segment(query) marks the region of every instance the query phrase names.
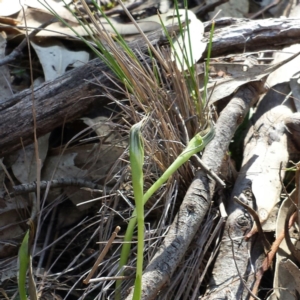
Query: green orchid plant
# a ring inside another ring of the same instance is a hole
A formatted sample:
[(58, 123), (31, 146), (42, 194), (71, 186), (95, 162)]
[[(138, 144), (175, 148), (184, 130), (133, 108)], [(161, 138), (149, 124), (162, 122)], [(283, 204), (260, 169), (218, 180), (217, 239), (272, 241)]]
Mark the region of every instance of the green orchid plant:
[(214, 129), (212, 126), (203, 132), (196, 134), (182, 152), (162, 175), (148, 190), (144, 195), (143, 192), (143, 188), (144, 184), (143, 175), (144, 150), (141, 132), (141, 127), (144, 121), (143, 119), (142, 121), (132, 126), (130, 132), (129, 151), (132, 176), (132, 182), (136, 208), (133, 212), (127, 227), (121, 254), (119, 267), (120, 269), (127, 263), (130, 251), (130, 243), (132, 240), (134, 229), (137, 223), (138, 231), (137, 262), (136, 276), (133, 299), (137, 300), (141, 299), (141, 294), (144, 246), (144, 206), (152, 195), (185, 163), (194, 155), (202, 151), (207, 144), (214, 138)]

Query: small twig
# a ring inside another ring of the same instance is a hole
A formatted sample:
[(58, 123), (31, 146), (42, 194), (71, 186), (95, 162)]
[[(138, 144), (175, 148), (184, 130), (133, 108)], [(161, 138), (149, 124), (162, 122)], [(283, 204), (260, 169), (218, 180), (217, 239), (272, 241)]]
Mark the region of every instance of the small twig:
[[(40, 190), (44, 190), (46, 189), (48, 184), (53, 188), (71, 186), (75, 186), (89, 188), (93, 190), (95, 190), (102, 191), (103, 187), (104, 186), (100, 185), (88, 180), (79, 178), (70, 177), (68, 178), (63, 178), (55, 179), (50, 181), (46, 181), (44, 180), (39, 182), (40, 186)], [(17, 195), (36, 191), (37, 186), (37, 182), (31, 182), (33, 183), (24, 184), (13, 186), (13, 188), (14, 192), (9, 195), (13, 196)]]
[(203, 170), (212, 178), (224, 188), (226, 187), (226, 185), (224, 181), (211, 169), (196, 155), (193, 155), (197, 157), (197, 161), (201, 168)]
[(13, 61), (19, 56), (22, 54), (22, 51), (27, 44), (27, 38), (29, 39), (33, 37), (40, 31), (49, 25), (58, 21), (56, 20), (58, 19), (54, 18), (44, 23), (37, 28), (32, 31), (28, 36), (29, 37), (25, 37), (22, 41), (11, 53), (0, 60), (0, 66), (2, 66), (11, 62), (12, 61)]
[(238, 275), (242, 283), (247, 290), (251, 296), (253, 298), (258, 300), (262, 300), (261, 299), (254, 295), (252, 291), (250, 289), (246, 284), (239, 270), (236, 260), (234, 250), (234, 243), (231, 237), (230, 232), (230, 227), (228, 230), (228, 235), (231, 242), (231, 246), (233, 258)]
[(135, 278), (135, 275), (130, 275), (132, 276), (118, 276), (108, 277), (94, 278), (89, 280), (90, 283), (97, 282), (105, 281), (120, 280), (124, 280), (128, 279)]
[(203, 16), (208, 14), (208, 12), (214, 11), (216, 7), (220, 6), (220, 5), (225, 3), (229, 1), (230, 0), (218, 0), (213, 3), (207, 4), (203, 6), (202, 4), (196, 7), (191, 9), (195, 14), (199, 16), (199, 15)]
[(300, 252), (295, 246), (292, 242), (290, 237), (289, 230), (289, 229), (296, 220), (297, 216), (297, 211), (294, 204), (292, 204), (289, 208), (286, 218), (285, 223), (284, 229), (286, 242), (287, 245), (292, 254), (297, 261), (298, 262), (300, 262)]
[(219, 201), (218, 205), (219, 203), (219, 209), (221, 217), (222, 220), (223, 218), (223, 222), (226, 222), (228, 217), (228, 214), (227, 214), (225, 206), (223, 200), (223, 196), (219, 196), (218, 203)]
[(10, 300), (9, 299), (4, 289), (2, 288), (0, 288), (0, 292), (4, 297), (6, 300)]
[(92, 269), (88, 275), (83, 281), (84, 284), (88, 284), (89, 283), (92, 276), (93, 276), (97, 269), (99, 264), (100, 264), (108, 251), (112, 243), (117, 236), (117, 235), (121, 228), (118, 226), (117, 226), (111, 236), (107, 243), (107, 244), (100, 254), (93, 267), (92, 268)]
[[(249, 206), (243, 202), (237, 197), (235, 196), (233, 199), (239, 204), (246, 209), (250, 213), (254, 220), (256, 224), (257, 230), (262, 240), (265, 252), (266, 255), (269, 250), (270, 248), (271, 247), (264, 234), (263, 231), (259, 218), (255, 210), (254, 210)], [(248, 238), (252, 235), (252, 231), (251, 231), (244, 237)]]
[[(267, 254), (267, 255), (262, 264), (262, 265), (256, 273), (256, 280), (252, 289), (252, 293), (255, 294), (257, 294), (260, 283), (263, 275), (265, 271), (267, 271), (272, 263), (273, 259), (274, 258), (281, 243), (285, 236), (285, 232), (283, 230), (281, 233), (273, 243), (270, 250)], [(253, 300), (252, 296), (251, 298), (250, 296), (249, 300)]]
[(275, 6), (281, 2), (281, 0), (274, 0), (273, 2), (263, 8), (257, 12), (248, 16), (249, 19), (253, 19), (259, 16), (270, 9), (271, 8)]

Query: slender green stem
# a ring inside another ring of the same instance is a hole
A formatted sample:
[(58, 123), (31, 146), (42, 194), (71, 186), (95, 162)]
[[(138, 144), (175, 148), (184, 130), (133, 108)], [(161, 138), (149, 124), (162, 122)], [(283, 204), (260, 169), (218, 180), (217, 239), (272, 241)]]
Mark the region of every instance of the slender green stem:
[(154, 193), (172, 176), (175, 171), (191, 158), (191, 156), (199, 152), (210, 142), (214, 135), (214, 131), (212, 127), (209, 132), (203, 137), (198, 133), (189, 143), (182, 153), (178, 156), (175, 160), (163, 174), (149, 189), (144, 195), (143, 198), (143, 203), (145, 204)]
[(141, 135), (141, 127), (144, 120), (132, 126), (130, 132), (129, 147), (130, 161), (132, 177), (132, 183), (133, 189), (136, 208), (138, 231), (137, 259), (136, 277), (133, 298), (133, 300), (140, 300), (141, 296), (142, 278), (143, 265), (144, 235), (144, 215), (143, 192), (143, 172), (144, 154), (144, 150), (143, 141)]
[[(211, 127), (208, 133), (202, 137), (199, 133), (191, 140), (187, 146), (183, 151), (175, 160), (171, 165), (163, 174), (149, 189), (143, 196), (143, 206), (147, 202), (152, 195), (168, 180), (177, 169), (190, 159), (191, 156), (203, 150), (206, 145), (211, 141), (214, 136), (214, 129), (215, 128)], [(131, 246), (129, 242), (131, 242), (135, 226), (137, 222), (137, 208), (133, 212), (126, 231), (122, 248), (119, 266), (119, 269), (126, 265), (129, 255)], [(117, 280), (116, 288), (120, 288), (121, 282)], [(117, 296), (116, 299), (120, 299)]]

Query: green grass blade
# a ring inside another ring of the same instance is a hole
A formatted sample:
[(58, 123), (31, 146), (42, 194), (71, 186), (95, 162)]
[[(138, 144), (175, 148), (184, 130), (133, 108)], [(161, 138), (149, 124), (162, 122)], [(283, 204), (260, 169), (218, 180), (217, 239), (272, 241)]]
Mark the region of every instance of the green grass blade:
[(204, 87), (203, 98), (203, 105), (205, 106), (207, 102), (207, 89), (209, 74), (209, 69), (210, 61), (212, 46), (212, 42), (214, 31), (215, 23), (216, 22), (212, 21), (212, 24), (210, 32), (210, 36), (208, 45), (208, 49), (206, 62), (205, 67)]
[(19, 250), (18, 257), (19, 268), (18, 275), (18, 287), (20, 298), (20, 300), (27, 300), (26, 289), (26, 277), (30, 258), (29, 247), (28, 242), (29, 244), (29, 231), (28, 229), (24, 237), (21, 245)]
[(188, 87), (189, 91), (191, 91), (191, 96), (198, 116), (200, 116), (202, 109), (201, 104), (202, 106), (201, 100), (199, 100), (201, 97), (198, 86), (196, 70), (194, 65), (192, 62), (194, 61), (192, 49), (192, 45), (188, 14), (188, 8), (186, 0), (185, 1), (185, 22), (183, 23), (180, 18), (180, 14), (178, 4), (176, 0), (174, 4), (175, 6), (175, 15), (177, 16), (177, 20), (179, 29), (179, 34), (184, 42), (184, 37), (187, 33), (188, 38), (189, 48), (189, 54), (187, 48), (184, 44), (178, 54), (178, 52), (174, 46), (174, 42), (160, 16), (159, 15), (161, 25), (165, 35), (173, 52), (174, 57), (180, 62), (180, 55), (184, 54), (183, 59), (187, 67), (187, 71), (183, 71), (183, 76)]
[(100, 13), (105, 19), (111, 27), (114, 32), (116, 35), (117, 36), (116, 39), (118, 42), (120, 46), (122, 46), (123, 49), (129, 56), (137, 61), (138, 61), (134, 53), (131, 48), (128, 47), (128, 45), (124, 39), (119, 33), (118, 31), (110, 20), (109, 17), (107, 17), (103, 10), (98, 4), (95, 0), (92, 0), (93, 5), (95, 6)]

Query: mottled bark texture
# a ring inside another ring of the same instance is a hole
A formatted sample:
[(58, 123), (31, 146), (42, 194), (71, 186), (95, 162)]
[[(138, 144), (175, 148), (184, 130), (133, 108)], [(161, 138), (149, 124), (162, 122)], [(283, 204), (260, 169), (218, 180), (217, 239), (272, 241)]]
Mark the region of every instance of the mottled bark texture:
[[(41, 136), (64, 124), (81, 116), (90, 109), (92, 104), (100, 110), (108, 100), (104, 96), (107, 92), (104, 87), (109, 88), (110, 92), (117, 88), (113, 82), (109, 77), (109, 74), (113, 75), (107, 66), (98, 59), (94, 59), (84, 66), (75, 69), (66, 73), (53, 81), (46, 82), (33, 90), (29, 89), (17, 94), (10, 98), (0, 102), (0, 157), (1, 157), (33, 142), (33, 106), (36, 117), (37, 137)], [(147, 47), (143, 38), (139, 38), (128, 45), (134, 50), (138, 50), (142, 53), (147, 51)], [(162, 35), (161, 31), (147, 35), (152, 43), (156, 44)], [(143, 64), (149, 63), (149, 58), (137, 54)]]

